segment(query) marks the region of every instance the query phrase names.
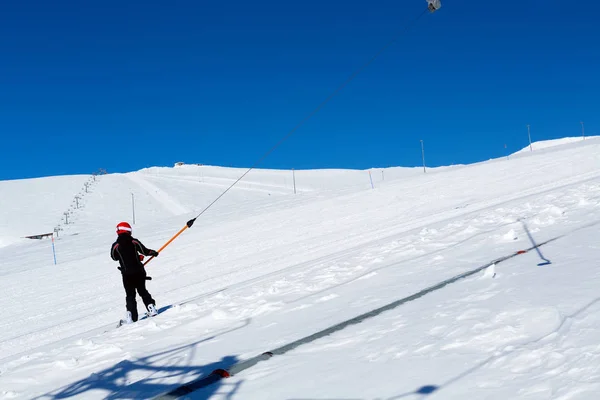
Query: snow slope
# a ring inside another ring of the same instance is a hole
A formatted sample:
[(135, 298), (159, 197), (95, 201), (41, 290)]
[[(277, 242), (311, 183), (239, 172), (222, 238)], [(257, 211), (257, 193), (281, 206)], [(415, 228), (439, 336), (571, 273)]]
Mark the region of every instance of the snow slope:
[(60, 224), (64, 212), (68, 211), (75, 196), (82, 194), (85, 182), (89, 181), (90, 175), (80, 176), (60, 176), (56, 177), (5, 181), (0, 181), (0, 198), (2, 202), (0, 209), (0, 247), (17, 242), (24, 236), (52, 233), (54, 228)]
[[(244, 171), (214, 167), (153, 168), (132, 173), (102, 176), (74, 222), (56, 242), (58, 264), (54, 266), (49, 240), (20, 242), (0, 248), (0, 291), (4, 294), (0, 328), (0, 398), (151, 398), (193, 379), (273, 349), (419, 291), (492, 260), (559, 236), (536, 252), (521, 255), (473, 277), (452, 284), (371, 319), (305, 345), (195, 393), (188, 398), (296, 399), (300, 398), (459, 399), (465, 398), (590, 399), (600, 394), (600, 350), (595, 339), (600, 331), (598, 288), (600, 284), (598, 230), (600, 218), (600, 140), (592, 139), (540, 152), (468, 166), (436, 169), (425, 175), (418, 169), (371, 170), (375, 189), (371, 189), (367, 171), (295, 171), (299, 193), (294, 196), (291, 171), (253, 171), (146, 268), (153, 279), (148, 285), (160, 308), (172, 306), (155, 318), (117, 329), (113, 327), (124, 311), (124, 295), (116, 265), (107, 257), (116, 221), (131, 220), (131, 192), (135, 198), (137, 222), (133, 233), (149, 247), (158, 248), (236, 179)], [(25, 209), (16, 209), (28, 224), (39, 216)], [(22, 196), (17, 190), (6, 196)]]
[[(558, 146), (563, 148), (565, 144), (578, 143), (584, 140), (582, 136), (578, 137), (568, 137), (557, 139), (533, 142), (531, 146), (532, 147), (528, 146), (513, 154), (518, 154), (525, 153), (533, 151), (538, 151), (553, 148)], [(598, 136), (589, 136), (584, 139), (587, 140), (595, 140), (599, 138)]]

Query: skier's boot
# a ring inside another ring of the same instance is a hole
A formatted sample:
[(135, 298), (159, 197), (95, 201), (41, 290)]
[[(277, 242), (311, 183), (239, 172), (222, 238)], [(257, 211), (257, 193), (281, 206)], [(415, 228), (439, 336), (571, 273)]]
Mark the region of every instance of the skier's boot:
[(132, 324), (133, 322), (132, 315), (133, 314), (129, 311), (128, 310), (125, 318), (123, 322), (125, 324)]
[(153, 317), (157, 315), (158, 313), (158, 312), (154, 304), (149, 304), (147, 308), (148, 308), (148, 315), (149, 317)]
[(126, 324), (131, 324), (134, 322), (130, 311), (127, 311), (125, 319), (121, 319), (118, 324), (117, 327), (119, 327)]

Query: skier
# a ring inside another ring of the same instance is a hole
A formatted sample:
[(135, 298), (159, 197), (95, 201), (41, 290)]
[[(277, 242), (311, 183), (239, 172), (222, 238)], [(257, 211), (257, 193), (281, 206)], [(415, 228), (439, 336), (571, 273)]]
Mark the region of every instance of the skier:
[(132, 236), (132, 229), (129, 223), (122, 222), (117, 225), (116, 231), (118, 237), (111, 247), (111, 258), (121, 264), (118, 268), (121, 272), (126, 295), (126, 303), (127, 315), (124, 323), (130, 323), (138, 321), (138, 316), (136, 298), (136, 289), (141, 297), (148, 311), (148, 316), (154, 316), (158, 313), (155, 305), (155, 301), (147, 290), (145, 284), (147, 274), (141, 261), (144, 256), (151, 256), (156, 257), (160, 254), (154, 250), (146, 248), (140, 241)]

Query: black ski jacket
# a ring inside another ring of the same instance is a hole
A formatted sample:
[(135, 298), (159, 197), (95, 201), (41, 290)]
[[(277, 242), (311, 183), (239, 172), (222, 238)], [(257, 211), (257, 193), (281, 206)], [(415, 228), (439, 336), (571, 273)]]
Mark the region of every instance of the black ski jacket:
[(119, 268), (124, 275), (145, 274), (145, 269), (139, 257), (139, 253), (145, 256), (156, 256), (159, 254), (154, 250), (148, 249), (137, 239), (128, 234), (120, 234), (111, 247), (111, 258), (115, 261), (119, 261), (120, 265)]

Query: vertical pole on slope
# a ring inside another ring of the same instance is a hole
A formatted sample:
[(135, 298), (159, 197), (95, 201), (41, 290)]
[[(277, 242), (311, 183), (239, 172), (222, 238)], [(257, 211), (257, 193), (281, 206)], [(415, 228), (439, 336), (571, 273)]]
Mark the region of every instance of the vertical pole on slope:
[(529, 124), (527, 125), (528, 133), (529, 143), (531, 153), (533, 151), (532, 149), (532, 145), (530, 131), (530, 126)]
[(53, 252), (54, 264), (55, 265), (57, 264), (56, 257), (55, 249), (54, 238), (54, 233), (52, 236), (52, 248)]
[(584, 122), (582, 121), (580, 121), (582, 128), (582, 137), (584, 141), (585, 139), (584, 124)]
[(370, 181), (372, 188), (373, 190), (374, 188), (373, 182), (372, 178), (371, 171), (369, 171), (369, 175)]
[(134, 195), (135, 194), (131, 193), (132, 201), (132, 213), (133, 223), (135, 226), (135, 210)]
[(420, 140), (421, 144), (422, 152), (422, 156), (423, 168), (425, 174), (426, 172), (425, 156), (424, 151), (424, 144), (423, 140)]
[(296, 194), (297, 193), (296, 188), (295, 171), (295, 169), (292, 169), (293, 176), (293, 180), (294, 194)]
[(382, 181), (384, 181), (384, 170), (380, 171), (382, 172)]

